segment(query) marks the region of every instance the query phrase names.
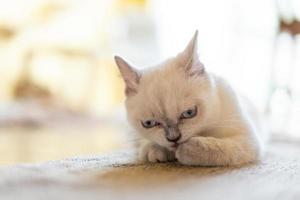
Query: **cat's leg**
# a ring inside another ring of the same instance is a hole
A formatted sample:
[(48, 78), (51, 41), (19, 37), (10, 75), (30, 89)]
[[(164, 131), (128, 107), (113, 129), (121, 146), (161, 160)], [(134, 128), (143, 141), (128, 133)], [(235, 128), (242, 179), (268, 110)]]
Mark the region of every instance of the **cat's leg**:
[(188, 165), (211, 166), (221, 166), (238, 165), (248, 163), (255, 161), (258, 157), (259, 152), (258, 145), (255, 145), (255, 142), (251, 143), (249, 139), (241, 137), (218, 138), (210, 137), (202, 137), (193, 137), (184, 143), (180, 145), (176, 151), (176, 157), (180, 163)]
[(147, 143), (142, 146), (139, 152), (139, 154), (138, 156), (140, 161), (147, 162), (162, 162), (175, 161), (175, 153), (168, 150), (167, 149), (156, 144), (151, 143)]

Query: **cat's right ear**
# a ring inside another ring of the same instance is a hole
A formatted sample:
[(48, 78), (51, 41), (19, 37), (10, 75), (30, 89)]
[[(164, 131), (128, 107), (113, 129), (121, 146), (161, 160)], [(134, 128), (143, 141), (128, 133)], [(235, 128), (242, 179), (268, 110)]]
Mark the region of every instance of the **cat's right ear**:
[(192, 76), (196, 75), (200, 75), (204, 73), (205, 71), (204, 65), (200, 62), (197, 50), (197, 40), (198, 32), (197, 29), (193, 37), (188, 44), (184, 51), (178, 54), (177, 56), (181, 63), (181, 67), (190, 75)]
[(125, 60), (118, 56), (115, 56), (114, 58), (117, 65), (119, 69), (126, 86), (125, 91), (126, 96), (129, 96), (137, 93), (137, 91), (139, 83), (141, 76), (139, 72), (128, 64)]

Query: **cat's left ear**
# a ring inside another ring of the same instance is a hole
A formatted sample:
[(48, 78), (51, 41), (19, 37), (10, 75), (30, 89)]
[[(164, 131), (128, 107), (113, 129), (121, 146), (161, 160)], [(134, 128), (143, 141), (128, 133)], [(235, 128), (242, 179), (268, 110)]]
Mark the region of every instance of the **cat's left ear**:
[(114, 58), (117, 65), (119, 69), (126, 86), (125, 92), (126, 96), (129, 96), (137, 93), (139, 83), (141, 76), (139, 72), (131, 66), (122, 58), (118, 56), (115, 56)]
[(205, 71), (204, 65), (200, 62), (198, 54), (198, 50), (197, 45), (198, 47), (197, 41), (198, 31), (196, 31), (193, 37), (183, 52), (179, 53), (177, 57), (180, 59), (180, 67), (183, 67), (186, 72), (190, 75), (192, 76), (196, 75), (200, 75), (204, 73)]

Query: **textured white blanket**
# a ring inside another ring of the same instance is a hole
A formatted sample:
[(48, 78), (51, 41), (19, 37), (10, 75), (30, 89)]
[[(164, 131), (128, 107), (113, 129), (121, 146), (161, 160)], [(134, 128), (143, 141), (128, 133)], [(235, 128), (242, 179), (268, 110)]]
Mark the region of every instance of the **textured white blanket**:
[(265, 159), (260, 163), (237, 168), (211, 168), (191, 167), (181, 166), (177, 164), (161, 164), (145, 165), (135, 164), (132, 160), (132, 153), (128, 152), (120, 152), (99, 156), (94, 156), (79, 158), (75, 158), (38, 164), (33, 164), (19, 165), (11, 167), (4, 167), (0, 168), (0, 200), (7, 200), (14, 199), (17, 200), (32, 200), (37, 199), (41, 200), (64, 199), (80, 200), (87, 199), (99, 199), (103, 200), (110, 199), (120, 199), (124, 200), (141, 199), (170, 199), (174, 200), (181, 199), (186, 199), (190, 200), (197, 199), (262, 199), (266, 200), (270, 199), (274, 200), (279, 199), (300, 199), (300, 146), (293, 144), (276, 143), (271, 145)]

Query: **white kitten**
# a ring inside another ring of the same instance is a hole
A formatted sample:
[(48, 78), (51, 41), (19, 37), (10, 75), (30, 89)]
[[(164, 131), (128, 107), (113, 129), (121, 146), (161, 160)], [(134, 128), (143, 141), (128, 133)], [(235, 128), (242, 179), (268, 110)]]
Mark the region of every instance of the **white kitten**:
[(242, 104), (241, 100), (225, 80), (207, 72), (202, 64), (199, 60), (197, 52), (197, 31), (186, 49), (175, 57), (166, 61), (161, 65), (144, 72), (138, 71), (132, 67), (121, 58), (116, 56), (115, 60), (119, 68), (126, 85), (126, 105), (128, 120), (140, 136), (144, 139), (139, 154), (139, 158), (144, 161), (157, 162), (173, 161), (177, 159), (180, 163), (188, 165), (211, 166), (239, 165), (257, 160), (261, 154), (261, 144), (259, 137), (262, 130), (259, 124), (258, 115), (256, 115), (254, 110), (250, 108), (248, 104)]

